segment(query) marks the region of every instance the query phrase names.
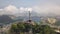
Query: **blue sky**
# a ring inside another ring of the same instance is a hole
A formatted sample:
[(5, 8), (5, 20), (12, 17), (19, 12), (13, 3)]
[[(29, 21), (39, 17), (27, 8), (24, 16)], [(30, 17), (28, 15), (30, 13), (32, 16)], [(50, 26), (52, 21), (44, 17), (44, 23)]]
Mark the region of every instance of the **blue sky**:
[(9, 5), (13, 5), (17, 7), (24, 6), (25, 7), (29, 7), (37, 5), (42, 5), (50, 3), (52, 4), (56, 4), (60, 5), (60, 0), (0, 0), (0, 8), (3, 8)]
[(2, 8), (9, 5), (15, 5), (17, 7), (23, 6), (26, 7), (30, 7), (35, 5), (39, 5), (40, 4), (40, 0), (0, 0), (0, 8)]
[(21, 13), (22, 11), (22, 13), (26, 11), (27, 11), (27, 9), (34, 11), (40, 14), (47, 14), (52, 13), (58, 15), (60, 15), (60, 0), (0, 0), (0, 14), (12, 14), (10, 13), (15, 14), (16, 14), (20, 12)]

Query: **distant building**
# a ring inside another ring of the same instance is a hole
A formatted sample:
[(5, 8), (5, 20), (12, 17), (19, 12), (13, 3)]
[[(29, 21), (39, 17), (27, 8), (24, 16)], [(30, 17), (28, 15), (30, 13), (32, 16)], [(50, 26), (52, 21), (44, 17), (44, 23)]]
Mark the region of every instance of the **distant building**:
[(57, 20), (54, 18), (49, 18), (47, 19), (48, 23), (53, 24), (55, 24)]

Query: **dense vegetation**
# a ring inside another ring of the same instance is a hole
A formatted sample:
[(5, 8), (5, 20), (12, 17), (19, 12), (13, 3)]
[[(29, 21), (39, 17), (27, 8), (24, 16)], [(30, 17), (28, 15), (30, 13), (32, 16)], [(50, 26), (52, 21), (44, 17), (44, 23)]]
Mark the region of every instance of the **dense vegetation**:
[(10, 31), (10, 34), (55, 34), (55, 32), (50, 26), (46, 25), (42, 25), (35, 23), (35, 25), (33, 25), (28, 23), (24, 23), (20, 22), (16, 24), (12, 24)]

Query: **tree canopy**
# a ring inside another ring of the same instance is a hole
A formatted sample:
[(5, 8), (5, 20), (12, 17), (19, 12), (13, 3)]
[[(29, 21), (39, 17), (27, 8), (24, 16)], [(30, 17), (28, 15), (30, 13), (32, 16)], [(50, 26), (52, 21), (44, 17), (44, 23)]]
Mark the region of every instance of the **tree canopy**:
[(25, 32), (29, 32), (31, 29), (31, 32), (34, 34), (38, 34), (36, 33), (41, 34), (55, 34), (55, 32), (50, 26), (46, 25), (38, 25), (36, 22), (35, 25), (30, 24), (26, 23), (19, 23), (17, 24), (12, 24), (11, 29), (11, 31), (18, 33), (19, 31), (19, 34), (22, 32), (24, 33)]

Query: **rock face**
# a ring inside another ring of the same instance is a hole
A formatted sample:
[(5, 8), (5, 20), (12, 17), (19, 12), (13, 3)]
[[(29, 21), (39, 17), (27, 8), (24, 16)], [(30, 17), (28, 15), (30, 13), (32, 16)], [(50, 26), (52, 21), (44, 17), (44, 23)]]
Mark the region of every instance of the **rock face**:
[(1, 16), (0, 17), (0, 23), (4, 23), (11, 22), (12, 21), (11, 17), (10, 17), (7, 15), (3, 15)]

